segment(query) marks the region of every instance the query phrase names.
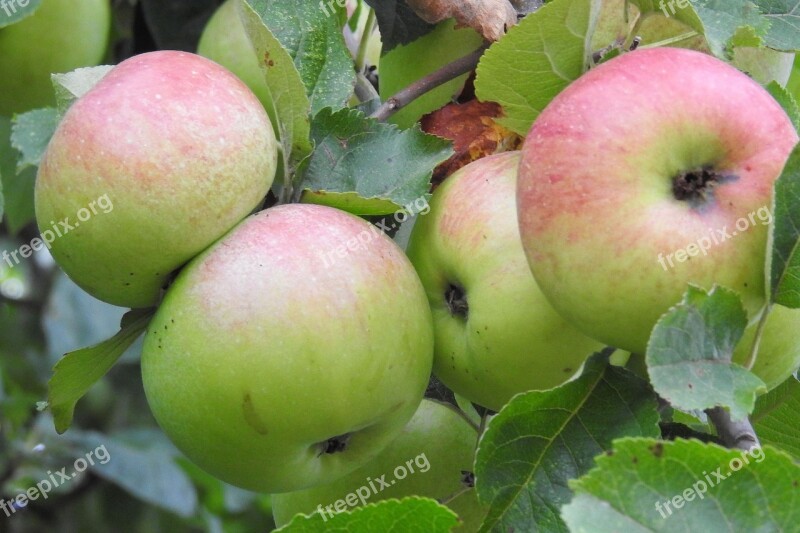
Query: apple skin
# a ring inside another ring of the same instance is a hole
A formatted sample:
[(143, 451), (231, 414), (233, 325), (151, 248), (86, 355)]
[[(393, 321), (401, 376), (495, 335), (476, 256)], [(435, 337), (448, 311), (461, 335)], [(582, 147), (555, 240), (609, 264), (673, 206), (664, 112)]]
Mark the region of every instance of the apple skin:
[[(772, 390), (792, 375), (800, 366), (800, 309), (790, 309), (780, 305), (774, 305), (767, 319), (761, 339), (757, 359), (751, 371), (764, 381), (768, 390)], [(740, 364), (745, 364), (749, 356), (753, 343), (758, 324), (753, 324), (746, 331), (736, 348), (733, 355), (733, 361)]]
[[(389, 499), (399, 499), (414, 495), (440, 500), (463, 490), (462, 471), (474, 471), (474, 459), (478, 434), (462, 415), (451, 406), (427, 399), (422, 401), (417, 411), (398, 437), (372, 461), (350, 474), (331, 483), (317, 486), (307, 490), (271, 496), (273, 514), (277, 527), (285, 526), (297, 514), (311, 514), (321, 506), (325, 508), (363, 487), (370, 491), (369, 498), (362, 489), (367, 504)], [(478, 502), (474, 489), (459, 496), (447, 504), (463, 522), (455, 531), (462, 533), (477, 531), (488, 510)], [(404, 479), (397, 479), (393, 471), (403, 465), (409, 473)], [(372, 480), (378, 492), (370, 490), (368, 479)], [(391, 486), (384, 489), (377, 479), (382, 479)], [(411, 474), (407, 461), (411, 461), (415, 472)], [(332, 516), (325, 510), (327, 519)]]
[(110, 4), (108, 0), (43, 0), (37, 12), (13, 25), (0, 29), (0, 115), (8, 116), (55, 103), (54, 91), (50, 77), (51, 73), (63, 73), (82, 67), (95, 66), (102, 61), (108, 44), (111, 22)]
[(53, 242), (51, 252), (58, 264), (82, 288), (99, 299), (119, 306), (140, 307), (155, 305), (170, 273), (198, 254), (243, 219), (263, 200), (273, 180), (277, 161), (277, 144), (268, 116), (253, 93), (231, 73), (206, 58), (183, 52), (164, 51), (138, 55), (119, 64), (69, 109), (50, 141), (38, 173), (35, 190), (36, 218), (42, 233), (68, 216), (74, 224), (78, 211), (105, 194), (113, 208), (109, 213), (100, 212)]
[[(418, 217), (411, 235), (407, 252), (425, 287), (433, 313), (435, 340), (434, 374), (453, 391), (476, 403), (497, 411), (515, 394), (534, 389), (547, 389), (558, 386), (575, 374), (589, 355), (603, 348), (602, 344), (581, 334), (558, 314), (548, 302), (534, 280), (521, 245), (517, 221), (515, 199), (519, 152), (508, 152), (483, 158), (469, 164), (447, 178), (433, 194), (429, 213)], [(453, 287), (458, 287), (463, 293), (468, 309), (465, 314), (447, 303)]]
[[(146, 396), (158, 423), (181, 451), (204, 470), (226, 482), (246, 489), (274, 493), (298, 490), (337, 479), (357, 469), (381, 452), (402, 430), (421, 402), (430, 376), (433, 348), (432, 320), (424, 291), (413, 267), (398, 246), (366, 221), (329, 207), (291, 204), (272, 208), (251, 216), (182, 270), (148, 328), (143, 347), (142, 372)], [(349, 434), (344, 450), (325, 452), (326, 442)]]
[[(708, 289), (716, 283), (738, 291), (752, 320), (765, 304), (764, 269), (768, 226), (757, 223), (733, 237), (710, 247), (706, 254), (667, 262), (668, 255), (723, 229), (734, 232), (737, 219), (771, 206), (773, 186), (798, 138), (788, 116), (763, 88), (738, 70), (710, 56), (694, 51), (671, 48), (655, 48), (626, 53), (586, 73), (555, 98), (533, 124), (522, 150), (517, 200), (522, 243), (535, 277), (551, 304), (571, 323), (587, 335), (623, 350), (644, 354), (650, 333), (658, 318), (681, 299), (690, 282)], [(708, 165), (715, 174), (734, 178), (716, 182), (716, 188), (702, 190), (707, 199), (687, 193), (688, 200), (678, 200), (673, 192), (676, 175)], [(662, 254), (666, 268), (658, 260)]]
[(237, 3), (241, 0), (226, 0), (217, 10), (207, 24), (201, 36), (198, 46), (197, 53), (218, 63), (228, 69), (241, 79), (253, 92), (258, 98), (268, 113), (273, 124), (277, 124), (274, 116), (272, 97), (265, 80), (265, 74), (259, 66), (256, 54), (250, 42), (243, 24), (239, 16)]

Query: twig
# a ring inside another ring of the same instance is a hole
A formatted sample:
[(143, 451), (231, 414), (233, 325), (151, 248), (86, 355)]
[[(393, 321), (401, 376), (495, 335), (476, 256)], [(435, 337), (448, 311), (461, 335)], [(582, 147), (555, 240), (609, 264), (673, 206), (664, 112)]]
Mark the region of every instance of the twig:
[(476, 68), (481, 57), (489, 45), (487, 44), (467, 55), (418, 80), (389, 98), (371, 117), (383, 122), (395, 113), (423, 94)]
[(749, 450), (755, 447), (760, 447), (760, 443), (753, 427), (748, 418), (735, 422), (731, 418), (729, 413), (723, 407), (715, 407), (705, 411), (711, 422), (716, 429), (718, 435), (726, 446), (733, 449)]

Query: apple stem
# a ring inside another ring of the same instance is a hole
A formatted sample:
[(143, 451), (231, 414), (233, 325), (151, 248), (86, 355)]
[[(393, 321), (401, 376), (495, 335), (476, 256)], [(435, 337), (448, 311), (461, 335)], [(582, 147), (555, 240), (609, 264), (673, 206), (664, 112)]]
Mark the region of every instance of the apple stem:
[(367, 51), (370, 37), (372, 36), (374, 28), (376, 17), (375, 11), (371, 8), (367, 8), (369, 11), (367, 20), (363, 30), (359, 46), (355, 60), (355, 65), (357, 73), (363, 73), (364, 71)]
[(658, 42), (652, 43), (638, 47), (641, 49), (645, 49), (668, 46), (676, 43), (699, 35), (699, 33), (695, 31), (690, 31), (677, 36), (672, 37)]
[(473, 52), (454, 61), (434, 72), (418, 80), (386, 100), (370, 117), (383, 122), (410, 103), (424, 94), (445, 83), (471, 71), (476, 68), (481, 57), (489, 45), (485, 44)]
[(760, 448), (760, 442), (749, 419), (745, 418), (740, 421), (733, 421), (729, 412), (720, 406), (704, 411), (715, 428), (719, 437), (728, 448), (745, 450), (746, 451), (756, 447)]
[(768, 303), (762, 314), (758, 324), (752, 348), (744, 365), (747, 370), (752, 370), (753, 367), (757, 359), (758, 351), (768, 316), (771, 310), (771, 303)]

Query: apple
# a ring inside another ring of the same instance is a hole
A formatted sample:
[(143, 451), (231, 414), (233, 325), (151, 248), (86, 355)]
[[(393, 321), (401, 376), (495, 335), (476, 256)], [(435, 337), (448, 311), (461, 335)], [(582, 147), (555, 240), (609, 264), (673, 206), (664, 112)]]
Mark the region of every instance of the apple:
[[(459, 411), (448, 405), (424, 399), (413, 417), (400, 434), (387, 448), (371, 461), (357, 470), (333, 482), (302, 491), (272, 495), (273, 516), (278, 527), (288, 524), (295, 515), (320, 512), (325, 522), (338, 512), (392, 498), (398, 499), (415, 495), (443, 501), (465, 489), (463, 472), (472, 472), (478, 433)], [(488, 510), (477, 501), (476, 491), (472, 488), (447, 503), (463, 522), (458, 532), (477, 531)]]
[(102, 61), (108, 43), (111, 21), (110, 4), (108, 0), (43, 0), (40, 6), (33, 14), (17, 23), (0, 29), (0, 115), (9, 115), (55, 104), (54, 92), (50, 77), (51, 73), (69, 72), (78, 68), (97, 65)]
[(214, 61), (227, 68), (237, 76), (253, 91), (269, 114), (272, 123), (276, 124), (276, 119), (274, 115), (272, 97), (265, 80), (265, 74), (261, 69), (255, 52), (248, 37), (244, 26), (239, 16), (237, 4), (242, 0), (226, 0), (216, 11), (207, 24), (203, 31), (198, 46), (197, 53)]
[(98, 299), (121, 306), (142, 307), (154, 305), (172, 272), (217, 240), (261, 203), (271, 185), (277, 164), (277, 144), (269, 118), (253, 93), (233, 74), (208, 59), (185, 52), (164, 51), (138, 55), (121, 63), (71, 106), (50, 141), (38, 172), (35, 189), (36, 218), (55, 260), (78, 285)]
[(168, 291), (146, 334), (141, 358), (145, 392), (155, 418), (174, 443), (190, 460), (219, 479), (246, 489), (274, 493), (298, 490), (335, 480), (366, 464), (398, 436), (423, 399), (432, 366), (433, 336), (430, 311), (421, 283), (402, 250), (374, 226), (352, 215), (325, 206), (290, 204), (268, 209), (250, 217), (185, 267)]
[(562, 384), (577, 372), (585, 359), (604, 345), (581, 334), (561, 317), (546, 300), (532, 275), (522, 248), (516, 214), (515, 198), (519, 152), (508, 152), (483, 158), (469, 164), (453, 174), (433, 193), (428, 214), (419, 216), (412, 231), (407, 252), (425, 287), (433, 314), (435, 339), (434, 374), (449, 388), (473, 402), (497, 411), (515, 394), (534, 389), (548, 389)]
[(644, 354), (651, 330), (660, 316), (678, 302), (691, 282), (709, 290), (714, 283), (737, 290), (751, 319), (757, 317), (765, 303), (764, 268), (769, 216), (773, 185), (799, 138), (785, 112), (760, 85), (736, 69), (708, 55), (684, 49), (656, 48), (626, 53), (586, 73), (556, 97), (535, 121), (523, 146), (517, 193), (518, 214), (523, 247), (538, 284), (556, 310), (586, 335), (623, 350)]
[[(790, 309), (780, 305), (774, 305), (767, 319), (760, 342), (758, 354), (752, 370), (767, 386), (768, 390), (772, 390), (795, 373), (800, 366), (800, 333), (797, 328), (800, 323), (800, 309)], [(736, 348), (733, 355), (733, 361), (740, 364), (745, 364), (749, 357), (757, 328), (757, 324), (753, 324), (746, 331)]]

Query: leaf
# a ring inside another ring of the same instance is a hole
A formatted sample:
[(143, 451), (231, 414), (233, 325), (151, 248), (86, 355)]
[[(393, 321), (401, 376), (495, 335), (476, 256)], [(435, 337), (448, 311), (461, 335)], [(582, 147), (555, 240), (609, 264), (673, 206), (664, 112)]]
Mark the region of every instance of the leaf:
[(40, 7), (42, 0), (29, 0), (23, 3), (18, 0), (10, 0), (4, 3), (0, 3), (0, 28), (6, 27), (18, 22), (34, 14), (36, 10)]
[(55, 365), (52, 376), (48, 383), (49, 390), (48, 399), (49, 406), (53, 414), (55, 426), (58, 433), (64, 433), (71, 424), (76, 403), (89, 389), (97, 381), (112, 367), (117, 360), (145, 329), (154, 313), (154, 309), (137, 309), (129, 312), (122, 319), (120, 331), (112, 338), (93, 346), (68, 353)]
[(158, 49), (167, 50), (181, 50), (194, 53), (202, 32), (206, 24), (220, 3), (218, 0), (193, 0), (189, 2), (182, 0), (141, 0), (142, 11), (148, 27)]
[(358, 214), (389, 214), (422, 198), (427, 198), (433, 169), (452, 154), (449, 142), (424, 133), (417, 127), (407, 130), (400, 130), (394, 125), (380, 123), (355, 110), (342, 110), (335, 112), (326, 108), (316, 116), (312, 125), (312, 135), (316, 148), (310, 159), (302, 186), (304, 190), (326, 193), (313, 199), (303, 198), (314, 203), (327, 203), (325, 196), (331, 193), (354, 193), (360, 198), (371, 202), (360, 202), (352, 211)]
[(423, 19), (432, 25), (453, 17), (460, 25), (470, 27), (474, 29), (490, 42), (496, 41), (505, 34), (506, 30), (517, 23), (517, 13), (508, 0), (465, 0), (461, 1), (449, 0), (407, 0), (408, 5)]
[(72, 104), (76, 100), (81, 97), (93, 87), (107, 74), (114, 68), (114, 65), (103, 65), (101, 66), (80, 68), (68, 73), (60, 74), (52, 74), (51, 78), (55, 91), (57, 105), (58, 109), (62, 116)]
[(800, 202), (800, 143), (794, 149), (787, 162), (782, 174), (774, 184), (774, 195), (773, 222), (770, 226), (769, 242), (772, 253), (768, 261), (770, 276), (769, 292), (774, 302), (790, 308), (800, 308), (800, 253), (797, 248), (800, 243), (800, 209), (796, 209)]
[(571, 492), (567, 486), (567, 480), (578, 477), (591, 469), (596, 455), (610, 448), (613, 439), (626, 435), (659, 436), (656, 398), (647, 383), (624, 369), (608, 365), (607, 357), (598, 354), (588, 360), (580, 377), (557, 388), (546, 391), (533, 391), (515, 396), (490, 422), (480, 441), (476, 462), (476, 487), (480, 500), (490, 504), (489, 512), (481, 530), (524, 531), (567, 531), (556, 509), (570, 499)]
[(289, 54), (262, 20), (259, 12), (253, 6), (264, 8), (264, 1), (252, 0), (243, 0), (239, 5), (241, 18), (259, 61), (259, 65), (265, 74), (266, 83), (272, 98), (279, 124), (280, 138), (284, 150), (290, 150), (292, 161), (300, 161), (313, 150), (309, 140), (310, 130), (309, 116), (311, 105), (302, 80)]
[(737, 293), (722, 287), (714, 287), (708, 294), (701, 288), (690, 286), (681, 303), (673, 307), (660, 318), (653, 330), (647, 348), (646, 361), (651, 382), (657, 393), (674, 407), (684, 411), (703, 410), (717, 406), (729, 407), (733, 420), (742, 420), (752, 411), (757, 393), (767, 390), (763, 382), (738, 364), (731, 363), (733, 351), (742, 336), (747, 325), (747, 316)]
[(418, 16), (404, 0), (364, 0), (375, 11), (382, 42), (382, 54), (386, 54), (397, 46), (408, 44), (431, 32), (436, 26), (428, 23)]
[(789, 452), (800, 462), (800, 383), (795, 377), (791, 377), (768, 393), (758, 398), (754, 412), (751, 418), (756, 433), (763, 444), (768, 444)]
[[(483, 38), (471, 28), (456, 28), (453, 19), (437, 25), (433, 31), (410, 44), (398, 47), (381, 57), (379, 73), (379, 90), (381, 98), (386, 101), (408, 86), (481, 48), (484, 44)], [(463, 74), (432, 89), (409, 103), (390, 117), (389, 121), (403, 128), (411, 127), (424, 115), (441, 107), (450, 101), (462, 91), (469, 75)]]
[(800, 2), (796, 0), (753, 0), (760, 8), (765, 17), (771, 24), (764, 40), (765, 45), (773, 49), (791, 52), (800, 50)]
[(766, 88), (775, 99), (783, 108), (789, 117), (798, 133), (800, 133), (800, 108), (797, 101), (795, 99), (788, 91), (775, 81), (769, 83)]
[(560, 512), (573, 533), (698, 532), (795, 531), (800, 517), (800, 466), (784, 453), (772, 447), (745, 452), (726, 449), (714, 444), (705, 444), (695, 440), (681, 440), (666, 442), (640, 438), (627, 438), (616, 441), (612, 452), (597, 458), (597, 467), (579, 480), (570, 482), (577, 496)]
[[(345, 106), (353, 91), (355, 80), (355, 73), (353, 60), (347, 48), (338, 20), (315, 2), (298, 2), (294, 0), (248, 0), (249, 4), (292, 59), (309, 98), (312, 117), (325, 107), (339, 109)], [(271, 67), (269, 57), (259, 54), (268, 71)]]
[(35, 218), (34, 209), (34, 185), (36, 172), (34, 168), (28, 168), (18, 175), (16, 167), (19, 154), (11, 145), (11, 132), (12, 128), (11, 119), (4, 117), (0, 117), (0, 177), (2, 181), (3, 201), (3, 213), (6, 219), (10, 233), (15, 234)]
[(532, 123), (554, 97), (588, 68), (591, 52), (589, 45), (600, 10), (600, 2), (596, 0), (554, 0), (525, 18), (485, 53), (478, 67), (475, 84), (476, 94), (480, 100), (497, 102), (503, 107), (506, 117), (497, 121), (520, 135), (526, 135)]
[(179, 454), (161, 432), (155, 429), (142, 429), (107, 435), (92, 431), (73, 431), (63, 437), (71, 442), (76, 453), (76, 457), (84, 457), (88, 452), (93, 451), (94, 464), (89, 467), (91, 471), (100, 477), (120, 487), (130, 494), (145, 502), (183, 517), (193, 516), (198, 505), (197, 492), (188, 475), (180, 468), (175, 459)]
[(17, 174), (29, 167), (38, 167), (47, 146), (59, 122), (60, 118), (57, 110), (53, 108), (43, 108), (16, 115), (13, 121), (11, 140), (12, 146), (22, 154), (17, 163)]
[(449, 533), (458, 523), (457, 516), (447, 508), (428, 498), (409, 497), (401, 500), (386, 500), (357, 508), (350, 512), (342, 512), (330, 517), (315, 513), (310, 516), (298, 515), (288, 524), (276, 531), (290, 533), (316, 533), (320, 531), (333, 531), (359, 533), (365, 532), (403, 533), (413, 531), (429, 533)]
[(694, 0), (693, 5), (704, 27), (704, 34), (713, 53), (720, 58), (727, 58), (731, 56), (732, 50), (730, 43), (739, 28), (750, 27), (754, 36), (764, 36), (768, 30), (770, 23), (764, 18), (756, 5), (750, 0)]

